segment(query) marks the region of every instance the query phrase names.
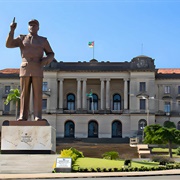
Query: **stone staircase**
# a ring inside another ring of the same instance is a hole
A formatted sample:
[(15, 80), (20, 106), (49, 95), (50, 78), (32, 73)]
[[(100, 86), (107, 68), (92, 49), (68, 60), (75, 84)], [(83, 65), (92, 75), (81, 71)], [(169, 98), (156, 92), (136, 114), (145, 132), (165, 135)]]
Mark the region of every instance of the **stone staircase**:
[(149, 157), (151, 153), (149, 148), (148, 144), (139, 144), (137, 145), (137, 149), (139, 156), (139, 158)]

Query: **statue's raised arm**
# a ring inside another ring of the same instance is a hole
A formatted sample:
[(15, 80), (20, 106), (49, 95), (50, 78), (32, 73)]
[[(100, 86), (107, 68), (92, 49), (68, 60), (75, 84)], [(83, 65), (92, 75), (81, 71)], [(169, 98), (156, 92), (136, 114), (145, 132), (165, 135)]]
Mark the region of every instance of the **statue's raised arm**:
[(6, 46), (7, 48), (11, 48), (18, 47), (18, 39), (14, 39), (14, 32), (17, 26), (17, 23), (15, 22), (15, 18), (14, 16), (12, 23), (10, 25), (10, 31), (7, 38), (6, 42)]

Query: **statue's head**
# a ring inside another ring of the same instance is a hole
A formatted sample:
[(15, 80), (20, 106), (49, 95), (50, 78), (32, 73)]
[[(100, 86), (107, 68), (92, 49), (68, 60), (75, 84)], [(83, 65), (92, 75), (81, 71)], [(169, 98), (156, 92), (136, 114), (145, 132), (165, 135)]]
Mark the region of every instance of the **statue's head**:
[(37, 34), (37, 33), (39, 29), (39, 24), (38, 20), (34, 19), (33, 19), (28, 22), (29, 28), (28, 29), (31, 34)]
[(34, 24), (38, 25), (39, 27), (39, 23), (38, 20), (34, 19), (30, 20), (28, 23), (29, 25), (33, 23)]

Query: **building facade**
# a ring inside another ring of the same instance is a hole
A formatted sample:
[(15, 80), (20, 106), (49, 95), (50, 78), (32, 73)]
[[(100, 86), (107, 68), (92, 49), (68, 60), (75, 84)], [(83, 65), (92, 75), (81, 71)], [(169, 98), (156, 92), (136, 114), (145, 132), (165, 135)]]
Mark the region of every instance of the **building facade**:
[[(55, 60), (48, 66), (44, 68), (43, 91), (43, 118), (47, 119), (52, 126), (56, 129), (56, 136), (59, 138), (69, 137), (78, 138), (124, 138), (129, 137), (142, 136), (143, 130), (146, 125), (157, 124), (163, 125), (165, 121), (173, 121), (180, 130), (180, 69), (155, 69), (154, 59), (142, 55), (134, 58), (129, 62), (99, 62), (93, 59), (88, 62), (58, 62)], [(5, 69), (0, 71), (0, 119), (1, 125), (4, 120), (15, 120), (15, 106), (12, 102), (7, 105), (3, 104), (10, 90), (14, 88), (19, 88), (19, 69)], [(29, 121), (33, 113), (30, 107)]]

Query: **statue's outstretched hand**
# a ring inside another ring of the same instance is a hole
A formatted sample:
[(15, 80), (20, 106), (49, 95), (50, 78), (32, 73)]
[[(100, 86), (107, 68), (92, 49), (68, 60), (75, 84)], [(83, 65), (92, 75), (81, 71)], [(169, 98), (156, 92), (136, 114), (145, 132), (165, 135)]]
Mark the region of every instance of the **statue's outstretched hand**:
[(17, 23), (15, 21), (15, 16), (13, 20), (13, 21), (10, 25), (11, 32), (12, 31), (14, 31), (16, 29), (17, 25)]

